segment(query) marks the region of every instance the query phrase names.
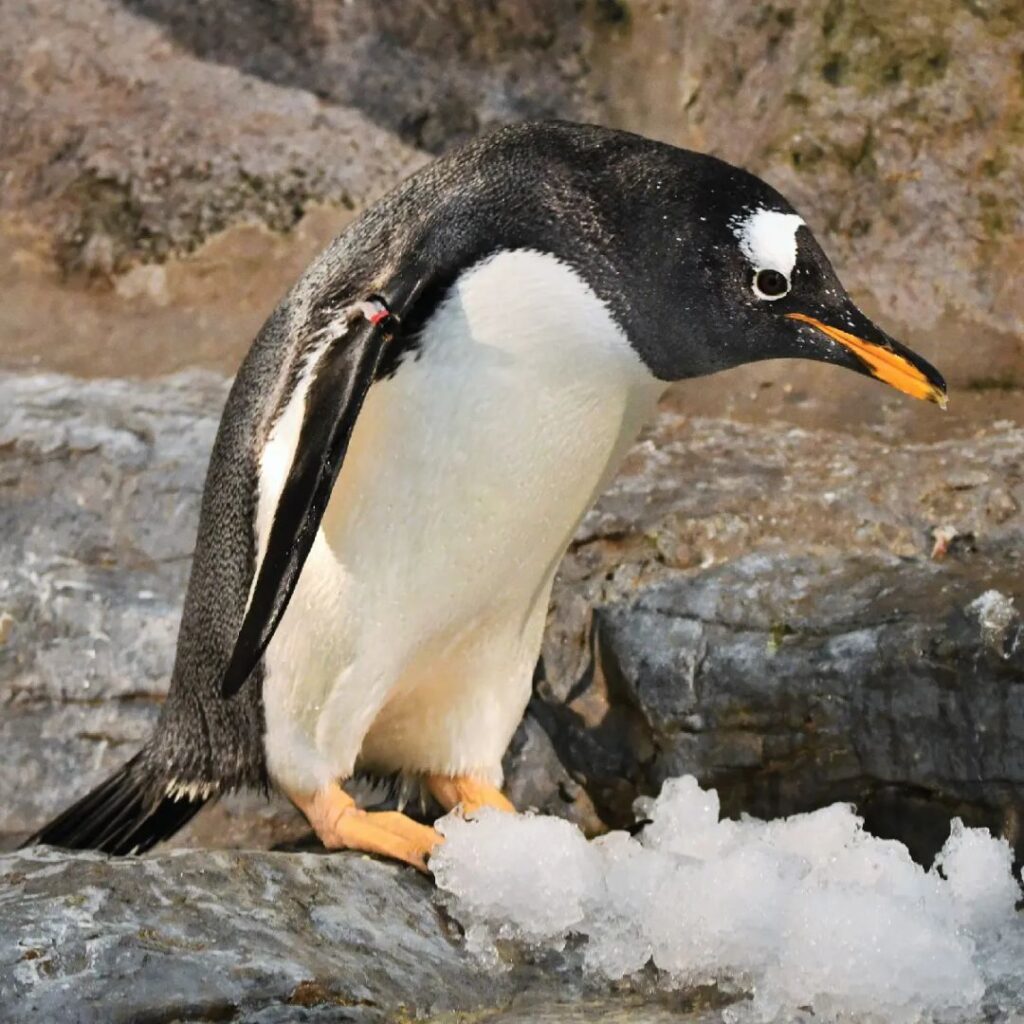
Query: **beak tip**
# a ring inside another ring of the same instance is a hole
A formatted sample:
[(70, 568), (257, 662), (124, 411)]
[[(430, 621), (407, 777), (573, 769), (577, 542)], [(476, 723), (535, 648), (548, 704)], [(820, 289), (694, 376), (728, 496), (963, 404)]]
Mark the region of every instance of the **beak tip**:
[(930, 390), (927, 399), (938, 406), (941, 410), (946, 411), (948, 407), (949, 398), (947, 385), (945, 380), (939, 372), (929, 365), (925, 364), (924, 373), (929, 378)]

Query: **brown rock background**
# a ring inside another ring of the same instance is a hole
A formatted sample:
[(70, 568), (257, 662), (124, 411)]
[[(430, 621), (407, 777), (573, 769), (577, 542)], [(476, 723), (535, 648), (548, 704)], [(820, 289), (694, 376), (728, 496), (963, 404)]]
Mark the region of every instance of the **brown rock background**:
[(651, 0), (504, 0), (476, 6), (451, 0), (382, 3), (293, 0), (280, 3), (154, 0), (85, 0), (74, 5), (37, 0), (4, 8), (0, 37), (0, 163), (4, 233), (0, 275), (6, 298), (0, 317), (3, 363), (144, 376), (193, 364), (231, 371), (259, 322), (311, 255), (360, 207), (420, 161), (490, 125), (510, 118), (552, 116), (594, 119), (721, 155), (768, 177), (803, 209), (855, 296), (870, 313), (942, 366), (956, 391), (951, 425), (853, 378), (819, 367), (763, 366), (682, 391), (684, 409), (756, 419), (784, 417), (806, 425), (873, 425), (920, 434), (944, 433), (976, 417), (1020, 415), (1024, 297), (1018, 271), (1024, 252), (1024, 19), (1017, 1), (845, 0), (666, 2)]

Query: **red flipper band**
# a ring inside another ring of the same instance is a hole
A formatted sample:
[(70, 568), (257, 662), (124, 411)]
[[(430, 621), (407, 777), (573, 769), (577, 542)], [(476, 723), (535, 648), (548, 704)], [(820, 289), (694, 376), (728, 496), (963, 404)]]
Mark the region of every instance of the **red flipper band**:
[(372, 325), (376, 326), (391, 316), (390, 312), (384, 304), (376, 300), (365, 300), (355, 305), (355, 307)]

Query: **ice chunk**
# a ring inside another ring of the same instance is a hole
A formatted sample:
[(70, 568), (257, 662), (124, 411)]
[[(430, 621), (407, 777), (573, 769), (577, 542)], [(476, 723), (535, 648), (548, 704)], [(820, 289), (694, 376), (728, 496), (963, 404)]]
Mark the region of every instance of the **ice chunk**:
[(863, 838), (862, 823), (850, 804), (835, 804), (810, 813), (794, 815), (784, 820), (764, 822), (748, 818), (744, 819), (753, 834), (760, 834), (764, 840), (780, 850), (806, 859), (812, 868), (826, 866), (842, 852), (859, 844)]
[(959, 819), (954, 819), (949, 837), (936, 859), (933, 870), (947, 879), (947, 890), (964, 924), (976, 933), (997, 928), (1015, 916), (1015, 905), (1022, 893), (1012, 874), (1012, 854), (1009, 844), (1003, 839), (995, 839), (983, 830), (965, 828)]
[(1018, 615), (1012, 598), (993, 589), (985, 592), (967, 606), (978, 619), (984, 644), (1003, 658), (1009, 658), (1011, 652), (1006, 650), (1006, 642), (1009, 629)]
[(474, 926), (473, 944), (483, 944), (488, 936), (560, 944), (570, 930), (583, 924), (585, 899), (591, 898), (601, 885), (600, 854), (571, 823), (552, 817), (528, 815), (510, 816), (486, 807), (469, 822), (454, 814), (446, 816), (437, 826), (447, 841), (430, 863), (439, 889), (450, 893), (452, 913)]
[(1019, 895), (1008, 844), (957, 822), (932, 871), (924, 871), (901, 844), (872, 837), (849, 805), (839, 805), (777, 821), (721, 821), (718, 797), (688, 777), (667, 782), (660, 796), (637, 807), (650, 822), (637, 838), (617, 832), (588, 843), (574, 827), (560, 820), (485, 811), (469, 822), (451, 815), (440, 824), (447, 840), (431, 860), (440, 891), (477, 950), (493, 952), (495, 939), (511, 939), (539, 948), (562, 947), (570, 934), (582, 938), (585, 966), (608, 979), (621, 979), (652, 963), (668, 986), (684, 987), (712, 983), (750, 995), (729, 1009), (729, 1019), (739, 1022), (793, 1021), (805, 1008), (822, 1021), (902, 1022), (971, 1020), (1001, 1002), (1009, 1010), (1018, 1010), (1024, 987), (1024, 928), (1013, 906)]
[(646, 851), (625, 832), (615, 832), (596, 839), (592, 845), (600, 854), (601, 883), (587, 901), (587, 942), (584, 960), (591, 969), (611, 979), (623, 978), (643, 968), (652, 957), (652, 946), (643, 922), (677, 882), (678, 868), (674, 858), (652, 851)]
[(702, 859), (719, 854), (734, 843), (735, 825), (731, 822), (720, 822), (720, 801), (715, 790), (703, 790), (692, 776), (667, 780), (658, 799), (637, 801), (637, 811), (641, 817), (650, 818), (650, 823), (644, 831), (644, 845), (677, 855), (697, 857)]
[(801, 1005), (812, 1006), (817, 1016), (827, 1019), (870, 1018), (873, 1013), (887, 1021), (916, 1021), (924, 1010), (969, 1011), (976, 1008), (985, 990), (972, 957), (974, 946), (954, 931), (941, 916), (936, 920), (921, 903), (906, 900), (879, 887), (867, 891), (857, 886), (819, 882), (794, 890), (780, 937), (779, 956), (764, 974), (758, 994), (760, 1019), (785, 1018), (785, 1011)]

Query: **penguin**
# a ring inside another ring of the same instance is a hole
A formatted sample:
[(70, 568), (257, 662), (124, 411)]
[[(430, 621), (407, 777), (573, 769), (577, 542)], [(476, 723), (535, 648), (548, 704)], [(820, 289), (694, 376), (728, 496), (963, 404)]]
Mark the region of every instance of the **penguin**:
[(120, 770), (28, 841), (119, 854), (142, 853), (180, 829), (204, 804), (240, 787), (278, 788), (302, 811), (325, 847), (374, 853), (425, 869), (440, 834), (401, 812), (361, 809), (342, 786), (357, 771), (397, 778), (433, 796), (444, 810), (513, 809), (501, 791), (503, 754), (528, 703), (555, 571), (575, 531), (672, 383), (764, 359), (807, 358), (848, 368), (945, 407), (947, 386), (934, 367), (876, 327), (852, 302), (805, 221), (777, 191), (754, 175), (716, 158), (607, 128), (560, 121), (506, 125), (433, 162), (364, 212), (314, 261), (261, 328), (236, 377), (212, 448), (170, 688), (152, 737)]

